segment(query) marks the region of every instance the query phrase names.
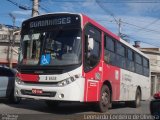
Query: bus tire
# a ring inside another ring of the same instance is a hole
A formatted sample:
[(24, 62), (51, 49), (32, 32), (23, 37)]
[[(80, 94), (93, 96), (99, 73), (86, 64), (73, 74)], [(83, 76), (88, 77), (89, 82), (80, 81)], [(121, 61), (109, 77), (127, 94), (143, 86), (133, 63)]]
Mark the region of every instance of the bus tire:
[(135, 108), (140, 107), (141, 103), (141, 93), (139, 89), (137, 89), (135, 99), (135, 101), (133, 101), (132, 106)]
[(103, 85), (101, 91), (100, 96), (100, 100), (97, 104), (97, 109), (99, 112), (103, 112), (103, 113), (107, 111), (108, 111), (108, 109), (110, 106), (110, 98), (111, 94), (110, 96), (110, 90), (107, 85)]
[(47, 100), (45, 102), (48, 107), (51, 108), (55, 108), (59, 106), (60, 102), (57, 101)]

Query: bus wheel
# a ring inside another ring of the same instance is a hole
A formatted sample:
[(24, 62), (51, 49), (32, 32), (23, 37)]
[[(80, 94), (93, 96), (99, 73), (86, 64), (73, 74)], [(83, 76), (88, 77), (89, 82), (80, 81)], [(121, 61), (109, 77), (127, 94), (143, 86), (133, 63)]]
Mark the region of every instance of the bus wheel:
[(136, 93), (135, 102), (134, 100), (132, 106), (135, 108), (139, 107), (141, 104), (141, 93), (139, 89), (137, 89)]
[(103, 85), (101, 91), (100, 97), (100, 101), (98, 103), (98, 111), (103, 112), (109, 111), (108, 110), (110, 103), (110, 91), (107, 85)]
[(57, 101), (47, 100), (45, 102), (48, 107), (51, 108), (55, 108), (59, 106), (60, 102)]

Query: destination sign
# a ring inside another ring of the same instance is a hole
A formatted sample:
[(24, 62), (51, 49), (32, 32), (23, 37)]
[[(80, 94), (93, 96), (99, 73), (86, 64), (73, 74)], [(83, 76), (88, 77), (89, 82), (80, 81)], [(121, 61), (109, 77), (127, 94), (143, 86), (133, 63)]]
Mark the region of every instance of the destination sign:
[(46, 15), (38, 16), (27, 20), (23, 22), (22, 26), (22, 30), (23, 32), (25, 31), (27, 32), (29, 30), (36, 30), (51, 29), (58, 27), (62, 27), (69, 26), (71, 28), (80, 28), (81, 24), (79, 23), (81, 23), (80, 16), (76, 14), (48, 14)]
[(48, 26), (59, 25), (70, 24), (71, 22), (71, 17), (64, 17), (55, 19), (53, 18), (54, 19), (43, 20), (30, 22), (30, 28), (34, 28)]

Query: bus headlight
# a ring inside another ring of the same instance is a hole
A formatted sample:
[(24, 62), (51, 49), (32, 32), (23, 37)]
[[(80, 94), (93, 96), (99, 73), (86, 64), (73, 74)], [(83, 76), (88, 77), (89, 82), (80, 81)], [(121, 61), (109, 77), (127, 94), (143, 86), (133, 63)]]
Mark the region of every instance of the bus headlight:
[(75, 76), (70, 77), (59, 82), (58, 83), (57, 85), (60, 87), (67, 85), (73, 82), (78, 78), (81, 77), (79, 75), (75, 75)]
[(15, 80), (17, 84), (23, 84), (24, 82), (17, 77), (16, 76)]

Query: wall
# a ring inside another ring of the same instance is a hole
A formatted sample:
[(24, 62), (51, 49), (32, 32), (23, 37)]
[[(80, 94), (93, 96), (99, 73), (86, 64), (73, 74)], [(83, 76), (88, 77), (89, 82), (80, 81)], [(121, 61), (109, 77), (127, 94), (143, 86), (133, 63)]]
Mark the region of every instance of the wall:
[(160, 48), (140, 48), (140, 50), (146, 54), (150, 58), (150, 62), (151, 78), (151, 95), (152, 95), (157, 92), (160, 91)]

